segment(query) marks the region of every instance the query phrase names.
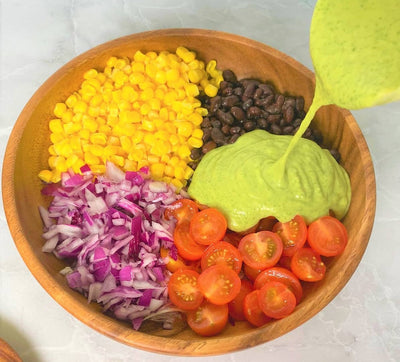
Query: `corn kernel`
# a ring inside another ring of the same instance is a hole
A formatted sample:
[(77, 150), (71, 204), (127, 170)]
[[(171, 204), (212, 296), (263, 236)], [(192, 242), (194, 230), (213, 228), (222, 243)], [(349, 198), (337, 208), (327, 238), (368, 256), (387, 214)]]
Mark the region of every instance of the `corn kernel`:
[(92, 133), (90, 137), (90, 141), (94, 144), (102, 145), (106, 145), (107, 141), (107, 137), (106, 134), (102, 133)]
[(47, 183), (50, 183), (52, 180), (53, 173), (49, 170), (43, 170), (39, 172), (39, 178), (43, 181)]
[(193, 127), (191, 123), (186, 121), (180, 121), (176, 123), (178, 131), (178, 135), (181, 135), (185, 137), (189, 137), (192, 133), (193, 131)]
[(63, 114), (67, 109), (67, 105), (66, 107), (65, 103), (57, 103), (55, 106), (54, 110), (53, 112), (56, 117), (61, 118)]
[(205, 94), (210, 97), (215, 97), (217, 95), (218, 89), (217, 87), (209, 83), (210, 84), (207, 84), (204, 90)]
[(191, 137), (188, 139), (188, 143), (191, 147), (195, 148), (199, 148), (203, 145), (203, 141), (200, 139), (193, 137)]
[(191, 69), (188, 73), (189, 78), (190, 82), (198, 84), (196, 83), (198, 83), (204, 78), (205, 74), (205, 73), (203, 70), (199, 69)]
[(163, 177), (165, 168), (166, 167), (165, 164), (161, 163), (154, 163), (150, 165), (150, 171), (152, 175), (155, 179), (160, 179)]

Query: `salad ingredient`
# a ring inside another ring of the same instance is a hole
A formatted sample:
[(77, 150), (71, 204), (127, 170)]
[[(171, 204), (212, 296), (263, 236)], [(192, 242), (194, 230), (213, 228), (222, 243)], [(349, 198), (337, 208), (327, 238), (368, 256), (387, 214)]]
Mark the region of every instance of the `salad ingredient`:
[(256, 327), (260, 327), (271, 321), (271, 318), (266, 315), (262, 310), (259, 301), (259, 296), (260, 290), (256, 289), (251, 292), (245, 296), (243, 306), (243, 310), (246, 320), (254, 326)]
[(324, 276), (326, 271), (326, 267), (318, 254), (311, 248), (307, 247), (302, 247), (304, 248), (298, 249), (291, 259), (291, 270), (299, 279), (304, 281), (313, 282), (322, 280)]
[(242, 279), (241, 282), (241, 286), (239, 294), (230, 302), (228, 304), (229, 315), (235, 320), (239, 321), (243, 321), (247, 319), (246, 318), (244, 312), (244, 300), (247, 294), (248, 294), (253, 291), (253, 287), (252, 283), (248, 280), (246, 279)]
[(282, 222), (288, 222), (296, 215), (302, 215), (308, 224), (323, 215), (328, 215), (330, 208), (340, 220), (348, 210), (351, 197), (350, 181), (346, 172), (334, 159), (328, 151), (320, 148), (315, 142), (302, 138), (293, 146), (295, 150), (283, 163), (279, 161), (292, 140), (292, 136), (277, 136), (262, 130), (256, 130), (243, 135), (233, 144), (217, 148), (206, 154), (195, 170), (188, 191), (189, 195), (201, 203), (218, 209), (226, 216), (229, 229), (240, 232), (256, 225), (261, 218), (272, 215)]
[(95, 301), (101, 304), (105, 311), (112, 313), (117, 318), (131, 321), (135, 329), (139, 328), (143, 319), (166, 308), (168, 303), (167, 282), (169, 275), (165, 270), (165, 261), (160, 255), (160, 247), (174, 249), (172, 237), (173, 225), (162, 217), (166, 207), (181, 196), (177, 194), (175, 189), (164, 183), (150, 179), (146, 168), (138, 172), (121, 172), (114, 164), (106, 163), (106, 174), (95, 177), (90, 169), (86, 166), (82, 168), (82, 174), (75, 174), (71, 171), (62, 174), (61, 185), (50, 184), (43, 188), (42, 193), (53, 198), (48, 208), (40, 207), (40, 212), (45, 224), (43, 236), (46, 241), (42, 251), (52, 252), (59, 258), (71, 261), (71, 265), (65, 271), (66, 279), (70, 287), (85, 295), (89, 302)]
[(316, 73), (316, 97), (320, 99), (321, 104), (335, 104), (341, 107), (351, 109), (359, 109), (393, 101), (400, 99), (400, 50), (397, 44), (400, 31), (400, 19), (397, 0), (373, 0), (366, 3), (356, 0), (351, 0), (344, 2), (333, 2), (325, 0), (319, 0), (315, 7), (310, 29), (310, 51)]
[(324, 216), (310, 224), (308, 228), (308, 242), (312, 248), (319, 254), (325, 256), (336, 256), (343, 252), (347, 244), (348, 239), (346, 227), (337, 219), (331, 216)]
[(269, 281), (259, 290), (258, 297), (260, 307), (263, 312), (268, 316), (275, 319), (280, 319), (285, 317), (292, 313), (296, 305), (296, 298), (294, 294), (288, 287), (286, 284), (276, 281)]
[(188, 324), (193, 331), (202, 336), (212, 336), (217, 334), (221, 332), (225, 327), (228, 321), (228, 307), (226, 304), (222, 305), (217, 305), (213, 304), (208, 301), (204, 301), (201, 306), (197, 309), (193, 311), (189, 311), (187, 314), (187, 320)]
[(277, 281), (282, 283), (286, 285), (289, 289), (294, 294), (296, 298), (296, 302), (299, 303), (302, 297), (303, 293), (303, 289), (301, 284), (298, 278), (291, 271), (286, 268), (280, 267), (275, 266), (264, 270), (257, 276), (254, 282), (254, 289), (260, 289), (267, 283), (271, 281)]
[(191, 269), (196, 270), (195, 265), (193, 265), (188, 261), (184, 260), (175, 250), (172, 256), (171, 254), (172, 254), (170, 250), (162, 247), (160, 249), (160, 254), (166, 263), (166, 269), (173, 273), (178, 270), (181, 269)]
[(207, 208), (193, 215), (190, 224), (190, 233), (192, 237), (197, 243), (205, 245), (209, 245), (215, 242), (222, 240), (226, 232), (227, 228), (227, 222), (225, 218), (217, 209), (213, 208)]
[(238, 248), (242, 256), (244, 263), (254, 269), (260, 269), (262, 270), (275, 265), (279, 260), (282, 254), (283, 246), (281, 239), (277, 234), (267, 231), (262, 231), (254, 233), (248, 234), (241, 239)]
[(238, 249), (234, 246), (228, 242), (224, 241), (220, 241), (212, 244), (205, 250), (201, 258), (201, 266), (202, 270), (204, 270), (211, 266), (221, 264), (225, 265), (233, 270), (239, 274), (242, 268), (242, 257)]
[(178, 47), (175, 54), (165, 51), (143, 53), (137, 50), (132, 59), (111, 57), (103, 71), (89, 69), (83, 76), (83, 81), (78, 91), (71, 94), (65, 101), (56, 104), (54, 110), (55, 118), (49, 121), (51, 145), (49, 149), (49, 169), (40, 171), (39, 176), (44, 182), (59, 182), (62, 173), (72, 168), (76, 174), (84, 164), (88, 164), (95, 173), (105, 173), (105, 161), (110, 161), (127, 171), (136, 171), (145, 166), (149, 167), (153, 179), (173, 184), (179, 189), (185, 185), (193, 171), (187, 164), (191, 161), (190, 154), (193, 147), (201, 147), (203, 133), (199, 126), (207, 110), (201, 107), (201, 102), (196, 98), (201, 90), (210, 84), (217, 88), (222, 80), (222, 72), (215, 68), (215, 60), (210, 66), (196, 58), (196, 54), (183, 47)]
[(273, 232), (277, 233), (281, 238), (284, 246), (283, 251), (283, 256), (293, 256), (296, 250), (300, 248), (305, 244), (307, 237), (307, 226), (302, 216), (296, 215), (293, 219), (289, 221), (284, 223), (280, 222), (276, 223), (273, 227)]
[(238, 294), (240, 290), (241, 281), (237, 273), (225, 265), (221, 264), (217, 264), (202, 271), (198, 279), (198, 287), (205, 297), (212, 303), (218, 305), (226, 304), (233, 300)]
[(203, 300), (203, 295), (200, 291), (198, 287), (198, 282), (199, 274), (193, 270), (185, 269), (180, 269), (173, 274), (170, 278), (168, 284), (168, 294), (171, 301), (174, 305), (183, 310), (194, 310), (199, 307)]
[(257, 269), (253, 268), (246, 264), (243, 264), (243, 270), (246, 277), (253, 282), (256, 280), (257, 276), (261, 273), (262, 269)]
[(181, 223), (186, 221), (190, 221), (194, 215), (198, 212), (198, 206), (193, 200), (186, 198), (181, 199), (177, 200), (167, 207), (165, 211), (165, 218), (168, 220), (175, 219), (177, 223)]
[(196, 260), (200, 260), (206, 247), (205, 245), (198, 244), (192, 237), (190, 233), (190, 221), (186, 221), (177, 224), (174, 231), (173, 235), (173, 239), (178, 252), (184, 259), (193, 261)]
[[(221, 83), (217, 94), (214, 98), (201, 97), (203, 107), (208, 110), (208, 114), (204, 117), (201, 127), (203, 131), (203, 146), (192, 150), (191, 157), (196, 161), (194, 166), (200, 161), (204, 154), (216, 147), (235, 142), (240, 135), (255, 129), (262, 129), (274, 134), (293, 135), (297, 130), (305, 114), (303, 97), (287, 96), (276, 91), (272, 84), (262, 82), (256, 79), (247, 79), (237, 80), (236, 75), (230, 70), (223, 70), (224, 79)], [(303, 136), (322, 145), (322, 134), (317, 130), (309, 127)], [(331, 151), (334, 156), (340, 156), (336, 149)]]

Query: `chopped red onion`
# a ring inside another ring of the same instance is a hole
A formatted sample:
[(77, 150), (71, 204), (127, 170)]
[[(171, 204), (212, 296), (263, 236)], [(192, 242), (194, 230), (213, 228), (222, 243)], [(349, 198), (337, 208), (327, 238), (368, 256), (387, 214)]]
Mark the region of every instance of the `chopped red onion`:
[(62, 269), (69, 286), (87, 296), (89, 302), (95, 301), (103, 305), (103, 310), (112, 312), (118, 319), (130, 320), (135, 329), (139, 328), (143, 320), (147, 319), (169, 304), (167, 286), (170, 273), (165, 269), (165, 261), (160, 254), (161, 246), (170, 250), (172, 255), (177, 254), (172, 239), (174, 223), (163, 218), (164, 211), (167, 206), (183, 196), (176, 193), (174, 186), (149, 179), (148, 168), (144, 168), (137, 172), (124, 172), (108, 161), (105, 175), (94, 176), (88, 166), (82, 166), (80, 175), (69, 172), (63, 174), (60, 185), (49, 184), (42, 190), (43, 194), (54, 197), (48, 209), (39, 206), (40, 215), (43, 221), (45, 243), (41, 249), (45, 252), (53, 252), (57, 257), (72, 260), (72, 266)]

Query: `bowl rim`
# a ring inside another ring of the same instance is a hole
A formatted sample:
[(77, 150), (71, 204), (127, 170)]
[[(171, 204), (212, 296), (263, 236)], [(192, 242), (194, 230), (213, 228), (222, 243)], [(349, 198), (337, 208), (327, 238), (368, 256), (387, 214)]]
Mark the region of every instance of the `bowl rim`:
[(147, 351), (171, 355), (190, 356), (196, 356), (217, 355), (249, 348), (272, 340), (296, 328), (320, 312), (342, 289), (350, 279), (361, 260), (367, 246), (372, 231), (376, 204), (376, 181), (372, 161), (367, 144), (356, 121), (348, 110), (338, 109), (353, 134), (357, 139), (359, 147), (366, 151), (363, 160), (363, 170), (367, 169), (372, 177), (365, 178), (366, 193), (365, 198), (371, 212), (365, 215), (359, 233), (363, 234), (366, 241), (362, 246), (360, 260), (356, 263), (349, 263), (346, 270), (349, 276), (345, 278), (337, 278), (335, 287), (327, 298), (328, 302), (323, 306), (311, 303), (307, 308), (298, 307), (309, 313), (305, 318), (306, 313), (301, 317), (297, 319), (300, 323), (293, 327), (290, 322), (291, 316), (285, 318), (287, 322), (285, 328), (280, 327), (280, 333), (269, 339), (265, 332), (265, 327), (255, 328), (241, 335), (218, 336), (205, 338), (200, 337), (194, 341), (188, 341), (167, 337), (156, 336), (133, 330), (128, 332), (121, 326), (115, 326), (118, 321), (104, 315), (91, 310), (76, 298), (60, 290), (58, 283), (54, 277), (44, 267), (37, 258), (35, 254), (23, 232), (23, 228), (19, 220), (15, 199), (14, 178), (16, 157), (18, 145), (29, 117), (25, 116), (32, 112), (40, 101), (38, 93), (49, 88), (53, 80), (58, 79), (67, 69), (113, 44), (123, 43), (146, 37), (151, 38), (161, 36), (181, 36), (194, 35), (200, 37), (216, 37), (220, 39), (246, 44), (246, 46), (261, 48), (273, 56), (278, 57), (302, 73), (314, 83), (314, 73), (292, 57), (263, 43), (238, 35), (221, 31), (193, 28), (172, 28), (166, 29), (152, 30), (123, 36), (98, 45), (78, 55), (66, 63), (50, 76), (35, 92), (24, 107), (16, 121), (8, 140), (3, 161), (2, 176), (2, 193), (4, 210), (11, 234), (19, 253), (30, 271), (39, 283), (56, 302), (80, 321), (95, 330), (115, 340), (130, 346)]

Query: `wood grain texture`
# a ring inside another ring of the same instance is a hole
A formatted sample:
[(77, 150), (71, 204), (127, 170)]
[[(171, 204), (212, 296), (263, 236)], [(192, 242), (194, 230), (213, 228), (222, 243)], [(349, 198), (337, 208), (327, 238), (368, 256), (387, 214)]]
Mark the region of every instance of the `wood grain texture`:
[(0, 361), (3, 362), (22, 362), (22, 360), (18, 355), (7, 342), (0, 338)]
[(314, 91), (314, 76), (312, 72), (288, 56), (263, 44), (235, 35), (213, 31), (194, 29), (169, 29), (131, 35), (100, 45), (77, 57), (60, 69), (41, 86), (22, 111), (11, 134), (4, 159), (2, 181), (3, 201), (7, 219), (13, 238), (21, 256), (32, 273), (47, 292), (69, 312), (84, 323), (101, 333), (128, 345), (145, 350), (172, 355), (214, 355), (247, 348), (276, 338), (299, 326), (317, 313), (331, 301), (349, 280), (358, 265), (367, 246), (375, 216), (376, 189), (373, 165), (365, 139), (350, 112), (333, 106), (325, 106), (319, 110), (313, 123), (324, 135), (325, 143), (338, 148), (342, 156), (342, 164), (350, 175), (353, 196), (350, 208), (344, 222), (349, 232), (349, 243), (343, 254), (328, 261), (328, 271), (323, 281), (306, 286), (303, 300), (289, 317), (269, 324), (261, 328), (254, 328), (243, 322), (228, 326), (221, 335), (209, 338), (200, 337), (185, 327), (167, 332), (150, 323), (139, 332), (132, 330), (130, 325), (103, 314), (100, 307), (94, 303), (88, 304), (85, 298), (69, 288), (64, 278), (58, 273), (66, 264), (52, 256), (41, 252), (42, 240), (42, 225), (38, 211), (38, 205), (48, 205), (49, 200), (43, 198), (40, 192), (42, 185), (37, 176), (40, 170), (47, 167), (49, 140), (48, 122), (51, 118), (55, 102), (63, 101), (81, 85), (83, 72), (93, 67), (102, 70), (109, 56), (123, 56), (132, 57), (136, 50), (147, 51), (174, 50), (182, 45), (196, 51), (199, 57), (206, 61), (216, 58), (219, 69), (231, 68), (239, 78), (252, 77), (271, 82), (280, 92), (305, 97), (306, 110), (311, 102)]

